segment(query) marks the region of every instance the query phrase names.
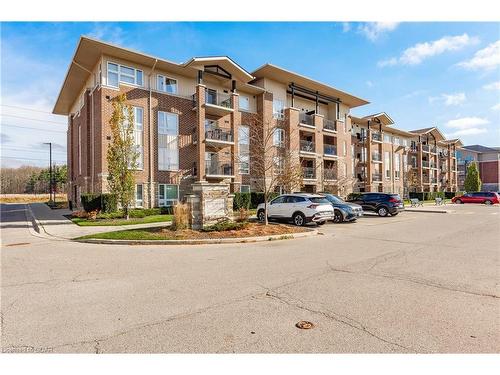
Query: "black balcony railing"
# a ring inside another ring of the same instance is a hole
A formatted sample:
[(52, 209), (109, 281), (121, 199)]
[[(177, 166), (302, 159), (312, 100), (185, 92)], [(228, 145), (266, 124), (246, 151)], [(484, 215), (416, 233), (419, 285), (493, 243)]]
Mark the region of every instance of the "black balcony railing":
[(425, 152), (429, 152), (430, 150), (430, 146), (428, 145), (422, 145), (422, 150)]
[(315, 168), (311, 167), (302, 167), (303, 177), (303, 178), (308, 179), (314, 179), (315, 177)]
[(230, 131), (219, 128), (209, 128), (211, 129), (206, 129), (205, 134), (205, 139), (208, 140), (218, 141), (229, 142), (233, 142), (234, 140), (232, 132)]
[(233, 174), (232, 166), (230, 164), (207, 160), (206, 162), (205, 160), (205, 171), (206, 175), (217, 176), (232, 176)]
[(311, 141), (304, 140), (300, 140), (300, 151), (309, 152), (315, 152), (315, 143)]
[(299, 115), (299, 121), (300, 123), (312, 126), (314, 126), (314, 116), (308, 114), (304, 112), (300, 112)]
[(377, 132), (372, 132), (371, 135), (372, 140), (375, 141), (382, 142), (382, 137), (381, 133)]
[(325, 130), (336, 131), (337, 131), (337, 129), (336, 122), (332, 120), (327, 119), (323, 119), (323, 127)]

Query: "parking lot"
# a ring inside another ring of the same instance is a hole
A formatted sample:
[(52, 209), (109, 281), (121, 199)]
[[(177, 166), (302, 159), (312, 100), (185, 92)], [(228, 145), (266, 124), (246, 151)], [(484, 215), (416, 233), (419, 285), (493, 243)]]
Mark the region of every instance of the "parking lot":
[[(499, 255), (500, 233), (500, 207), (477, 205), (447, 206), (448, 214), (404, 212), (396, 217), (365, 216), (354, 223), (327, 224), (319, 228), (321, 235), (308, 238), (257, 243), (191, 246), (132, 246), (84, 244), (36, 237), (25, 227), (23, 205), (2, 205), (2, 351), (7, 352), (207, 352), (314, 352), (339, 353), (378, 352), (419, 353), (496, 352), (500, 351)], [(314, 329), (299, 330), (294, 324), (302, 320), (313, 322)]]

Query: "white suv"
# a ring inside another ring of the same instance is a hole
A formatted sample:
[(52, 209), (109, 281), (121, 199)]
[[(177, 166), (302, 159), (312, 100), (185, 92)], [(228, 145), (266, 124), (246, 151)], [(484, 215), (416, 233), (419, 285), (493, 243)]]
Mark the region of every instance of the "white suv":
[[(319, 225), (323, 224), (328, 220), (332, 220), (334, 215), (333, 208), (329, 201), (323, 196), (315, 194), (304, 193), (296, 194), (285, 194), (277, 197), (268, 203), (268, 218), (278, 220), (292, 220), (295, 225), (302, 226), (310, 222), (315, 222)], [(264, 203), (260, 203), (257, 208), (257, 217), (260, 221), (264, 221), (265, 217), (265, 212)]]

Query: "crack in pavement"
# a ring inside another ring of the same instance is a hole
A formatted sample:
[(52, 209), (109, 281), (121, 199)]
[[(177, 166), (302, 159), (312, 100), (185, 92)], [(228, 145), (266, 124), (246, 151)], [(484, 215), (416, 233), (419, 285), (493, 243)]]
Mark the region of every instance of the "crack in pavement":
[(327, 318), (348, 326), (354, 329), (358, 330), (367, 334), (373, 337), (378, 340), (391, 345), (396, 346), (402, 349), (416, 353), (417, 351), (411, 348), (402, 345), (398, 343), (382, 337), (369, 330), (366, 326), (359, 322), (351, 318), (347, 317), (347, 319), (343, 316), (332, 311), (331, 310), (327, 312), (311, 308), (299, 303), (293, 302), (298, 300), (292, 296), (293, 301), (290, 301), (285, 298), (281, 296), (276, 292), (271, 289), (267, 290), (266, 295), (283, 303), (290, 306), (313, 313), (321, 315)]

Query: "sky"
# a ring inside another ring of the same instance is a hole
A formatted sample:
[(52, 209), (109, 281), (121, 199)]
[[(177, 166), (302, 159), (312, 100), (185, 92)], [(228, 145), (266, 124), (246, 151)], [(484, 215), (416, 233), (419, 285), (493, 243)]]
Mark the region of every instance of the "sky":
[(53, 158), (58, 165), (66, 162), (66, 117), (50, 114), (81, 34), (86, 35), (180, 63), (194, 56), (228, 55), (250, 72), (268, 62), (323, 82), (369, 101), (369, 105), (353, 109), (352, 113), (357, 116), (386, 111), (395, 122), (394, 126), (407, 130), (436, 126), (448, 137), (458, 137), (466, 144), (481, 144), (487, 146), (500, 146), (500, 23), (380, 23), (316, 22), (288, 23), (269, 22), (265, 23), (242, 22), (226, 23), (203, 22), (133, 23), (92, 23), (72, 22), (50, 23), (5, 23), (1, 24), (1, 46), (0, 139), (2, 167), (16, 167), (22, 165), (48, 166), (48, 142), (53, 142)]

